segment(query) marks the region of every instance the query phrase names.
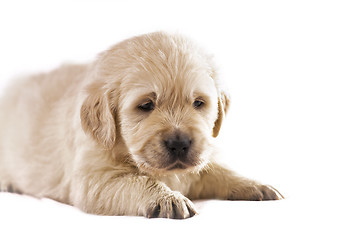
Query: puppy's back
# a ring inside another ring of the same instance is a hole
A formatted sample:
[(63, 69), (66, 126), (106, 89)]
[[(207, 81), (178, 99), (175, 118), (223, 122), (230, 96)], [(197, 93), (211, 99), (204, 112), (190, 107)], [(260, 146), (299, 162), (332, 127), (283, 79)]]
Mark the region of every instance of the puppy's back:
[[(68, 151), (66, 133), (71, 127), (78, 95), (81, 90), (83, 80), (85, 79), (87, 65), (65, 65), (48, 73), (35, 75), (20, 79), (16, 81), (4, 91), (5, 93), (0, 99), (0, 179), (1, 187), (5, 188), (10, 184), (16, 189), (20, 191), (32, 194), (44, 191), (59, 184), (63, 175), (64, 164), (59, 156), (65, 156), (64, 152)], [(54, 174), (59, 176), (54, 178)]]

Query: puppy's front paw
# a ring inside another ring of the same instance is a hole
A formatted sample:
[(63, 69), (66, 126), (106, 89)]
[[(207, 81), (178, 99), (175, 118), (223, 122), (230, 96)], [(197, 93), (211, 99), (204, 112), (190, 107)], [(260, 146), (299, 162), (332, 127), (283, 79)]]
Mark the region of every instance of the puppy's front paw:
[(254, 201), (273, 200), (279, 200), (284, 198), (280, 192), (271, 186), (267, 185), (255, 184), (252, 185), (240, 186), (234, 188), (231, 192), (229, 198), (229, 200), (249, 200)]
[(155, 202), (149, 205), (146, 211), (146, 217), (151, 218), (164, 218), (179, 219), (183, 219), (188, 218), (193, 216), (197, 213), (193, 204), (190, 200), (178, 192), (173, 192), (167, 195), (162, 196)]

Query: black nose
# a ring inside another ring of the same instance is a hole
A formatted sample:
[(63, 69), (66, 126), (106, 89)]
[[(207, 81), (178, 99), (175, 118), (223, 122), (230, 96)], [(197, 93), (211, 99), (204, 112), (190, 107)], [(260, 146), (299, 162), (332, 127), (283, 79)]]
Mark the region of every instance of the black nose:
[(165, 140), (165, 144), (166, 148), (171, 155), (172, 157), (179, 158), (184, 158), (188, 153), (192, 142), (190, 138), (184, 135), (180, 135), (178, 134)]

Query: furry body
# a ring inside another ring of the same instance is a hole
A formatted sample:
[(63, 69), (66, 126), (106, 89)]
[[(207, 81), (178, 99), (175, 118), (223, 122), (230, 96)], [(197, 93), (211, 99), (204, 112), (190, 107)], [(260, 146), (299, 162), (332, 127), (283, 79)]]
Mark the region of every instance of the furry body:
[[(180, 36), (163, 33), (153, 33), (126, 40), (101, 53), (95, 62), (84, 65), (66, 65), (47, 73), (32, 76), (16, 81), (0, 100), (0, 181), (2, 190), (6, 190), (11, 186), (15, 191), (39, 197), (46, 197), (75, 206), (87, 212), (105, 215), (140, 215), (150, 217), (185, 218), (193, 216), (197, 212), (189, 199), (212, 198), (238, 200), (268, 200), (281, 198), (276, 190), (240, 176), (216, 164), (216, 153), (213, 138), (217, 136), (229, 104), (228, 97), (222, 90), (209, 57), (188, 40)], [(180, 137), (188, 139), (184, 154), (175, 148), (167, 146), (168, 141), (184, 144)]]

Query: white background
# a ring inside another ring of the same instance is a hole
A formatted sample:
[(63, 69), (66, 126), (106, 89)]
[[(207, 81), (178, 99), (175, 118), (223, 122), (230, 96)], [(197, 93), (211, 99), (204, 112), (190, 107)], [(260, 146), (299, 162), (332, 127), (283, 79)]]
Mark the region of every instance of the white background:
[(239, 239), (279, 238), (284, 239), (315, 239), (333, 237), (339, 239), (359, 239), (360, 211), (359, 193), (360, 127), (360, 8), (356, 1), (194, 1), (102, 1), (0, 1), (0, 92), (4, 91), (4, 87), (14, 77), (28, 73), (50, 70), (65, 62), (89, 62), (100, 52), (112, 45), (131, 36), (159, 30), (182, 33), (193, 39), (214, 55), (220, 70), (220, 77), (226, 82), (232, 98), (232, 105), (219, 139), (224, 157), (220, 160), (241, 174), (275, 186), (284, 194), (286, 200), (275, 202), (225, 202), (219, 201), (197, 202), (200, 215), (192, 219), (183, 221), (159, 220), (125, 217), (99, 217), (86, 215), (70, 207), (48, 200), (38, 200), (23, 196), (0, 193), (0, 239), (13, 239), (28, 236), (51, 239), (71, 238), (71, 236), (100, 238), (104, 235), (112, 239), (161, 238), (229, 237)]

